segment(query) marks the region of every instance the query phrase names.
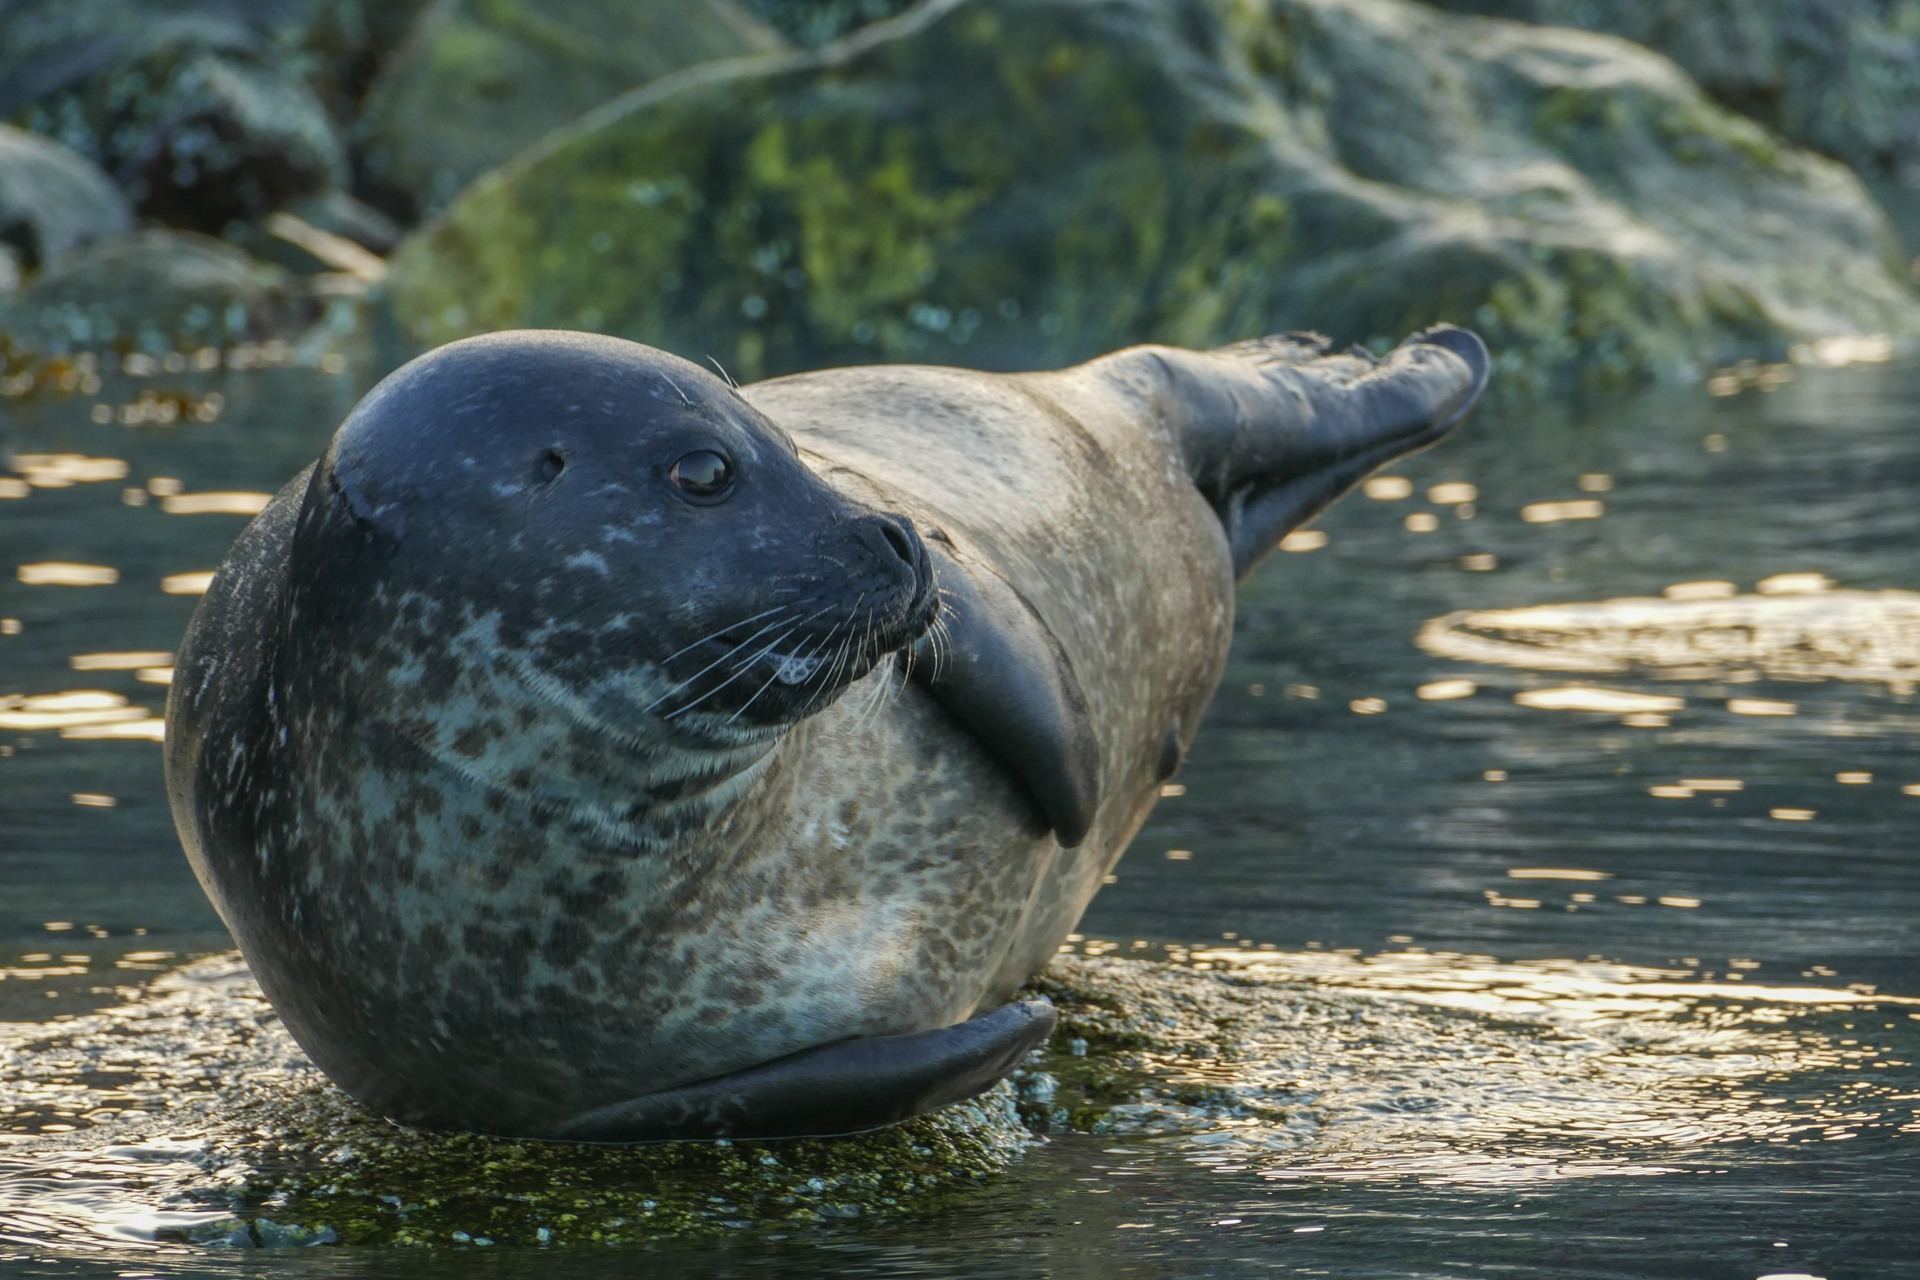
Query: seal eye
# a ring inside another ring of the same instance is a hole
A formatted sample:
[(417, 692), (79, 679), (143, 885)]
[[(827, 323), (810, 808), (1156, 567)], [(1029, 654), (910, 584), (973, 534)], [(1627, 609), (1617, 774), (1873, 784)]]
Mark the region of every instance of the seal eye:
[(537, 468), (539, 479), (544, 483), (551, 483), (559, 478), (566, 466), (566, 457), (557, 449), (549, 449), (542, 455)]
[(720, 454), (706, 449), (686, 454), (674, 464), (669, 474), (670, 481), (685, 494), (696, 499), (712, 499), (720, 497), (731, 487), (733, 476), (730, 462)]

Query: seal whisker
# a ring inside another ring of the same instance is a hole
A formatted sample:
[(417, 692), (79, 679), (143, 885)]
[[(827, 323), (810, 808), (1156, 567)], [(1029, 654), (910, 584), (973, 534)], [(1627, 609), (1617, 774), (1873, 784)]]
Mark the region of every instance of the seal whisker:
[[(828, 606), (824, 606), (812, 613), (793, 620), (793, 627), (785, 634), (790, 635), (827, 610)], [(735, 663), (735, 670), (749, 667), (766, 655), (766, 650), (761, 651)], [(751, 639), (734, 649), (730, 657), (737, 657), (746, 644), (751, 643)], [(772, 625), (780, 625), (778, 622)], [(762, 632), (756, 634), (765, 634)]]
[(842, 637), (831, 664), (829, 668), (827, 677), (822, 684), (823, 689), (833, 687), (839, 676), (848, 653), (852, 638), (850, 631)]
[(946, 602), (942, 601), (930, 631), (934, 673), (936, 680), (946, 667), (950, 665), (954, 654), (954, 642), (948, 619), (957, 615)]
[(776, 638), (754, 655), (753, 659), (739, 666), (734, 673), (721, 683), (678, 710), (668, 713), (663, 719), (672, 719), (693, 709), (702, 702), (721, 691), (746, 674), (759, 659), (774, 651), (780, 643), (790, 636), (798, 629), (797, 625)]
[(768, 680), (756, 691), (728, 718), (727, 723), (731, 724), (738, 720), (760, 697), (773, 687), (776, 681)]
[(737, 391), (739, 385), (714, 356), (709, 355), (706, 359), (718, 370), (729, 387)]
[(911, 664), (905, 660), (904, 651), (897, 651), (891, 656), (901, 678), (901, 682), (897, 689), (893, 687), (890, 679), (883, 682), (883, 693), (886, 694), (876, 712), (876, 721), (880, 712), (884, 712), (888, 707), (902, 698), (911, 679)]
[[(869, 731), (874, 725), (890, 700), (886, 695), (891, 686), (891, 673), (881, 673), (881, 677), (866, 699), (856, 720), (857, 731), (863, 734)], [(888, 654), (883, 661), (893, 661), (898, 655)]]
[[(832, 637), (833, 631), (829, 630), (791, 657), (805, 661), (812, 661), (812, 655), (825, 645)], [(767, 681), (728, 719), (729, 725), (737, 720), (747, 709), (776, 683), (784, 678), (777, 675), (775, 679)], [(824, 608), (808, 618), (801, 620), (802, 625), (820, 612), (824, 612)], [(799, 682), (804, 683), (806, 676)], [(812, 675), (809, 669), (808, 676)]]
[(877, 713), (884, 705), (883, 691), (891, 685), (890, 677), (876, 672), (877, 678), (851, 722), (852, 733), (856, 736), (863, 736), (872, 729), (877, 721)]
[(659, 665), (664, 665), (707, 642), (718, 638), (727, 631), (750, 623), (785, 609), (786, 605), (778, 605), (761, 612), (727, 624), (681, 648), (660, 661)]
[(689, 399), (684, 391), (669, 377), (663, 374), (662, 377), (673, 389), (679, 396), (685, 405), (690, 408), (694, 407), (693, 402)]
[(775, 628), (784, 624), (788, 619), (777, 618), (748, 637), (738, 646), (717, 658), (697, 672), (678, 682), (659, 697), (642, 709), (642, 714), (649, 712), (684, 689), (695, 681), (735, 655), (739, 650)]
[(901, 683), (898, 689), (888, 701), (897, 701), (904, 697), (908, 685), (911, 680), (911, 664), (906, 659), (906, 652), (902, 650), (895, 653), (895, 662), (901, 676)]

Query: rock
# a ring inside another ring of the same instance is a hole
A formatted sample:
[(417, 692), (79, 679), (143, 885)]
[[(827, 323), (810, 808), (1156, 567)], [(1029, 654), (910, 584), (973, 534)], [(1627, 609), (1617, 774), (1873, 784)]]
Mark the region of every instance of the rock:
[(33, 0), (0, 9), (0, 115), (61, 141), (109, 171), (142, 215), (178, 227), (217, 233), (231, 222), (259, 218), (297, 198), (347, 181), (346, 155), (320, 100), (298, 75), (276, 37), (303, 10), (301, 5), (260, 0), (224, 6), (146, 6), (130, 0)]
[(361, 117), (367, 95), (385, 64), (404, 41), (430, 0), (293, 0), (306, 6), (306, 20), (295, 44), (308, 68), (305, 79), (325, 104), (332, 119), (346, 127)]
[(1422, 650), (1449, 659), (1555, 672), (1625, 673), (1667, 680), (1753, 680), (1812, 683), (1832, 679), (1879, 682), (1908, 695), (1920, 684), (1920, 592), (1901, 590), (1828, 590), (1816, 573), (1763, 580), (1760, 593), (1718, 596), (1688, 599), (1626, 597), (1601, 601), (1453, 612), (1426, 622), (1415, 639)]
[(106, 174), (78, 154), (38, 135), (0, 124), (0, 241), (12, 249), (18, 268), (25, 272), (74, 247), (131, 229), (132, 210)]
[(153, 354), (293, 335), (313, 318), (313, 308), (285, 271), (257, 261), (225, 241), (189, 232), (145, 229), (73, 249), (50, 261), (30, 286), (0, 304), (0, 340), (15, 349), (55, 353), (90, 348), (136, 349)]
[(442, 0), (428, 8), (369, 93), (359, 130), (363, 182), (383, 206), (402, 215), (438, 211), (472, 178), (501, 163), (549, 131), (636, 86), (694, 62), (776, 51), (786, 46), (777, 33), (727, 0), (540, 0)]
[(913, 0), (741, 0), (742, 6), (765, 21), (794, 43), (807, 48), (815, 48), (846, 35), (857, 28), (896, 16), (912, 7)]
[(1920, 0), (1636, 0), (1632, 3), (1593, 3), (1589, 0), (1433, 0), (1440, 8), (1606, 32), (1647, 45), (1676, 60), (1720, 103), (1761, 121), (1793, 141), (1871, 172), (1920, 182)]
[(1883, 216), (1844, 167), (1783, 145), (1754, 123), (1716, 106), (1670, 61), (1610, 36), (1448, 15), (1407, 0), (1181, 0), (941, 0), (823, 51), (699, 68), (626, 97), (480, 180), (396, 253), (391, 287), (402, 320), (423, 344), (513, 325), (605, 330), (725, 364), (741, 379), (844, 363), (921, 359), (1003, 369), (1059, 366), (1144, 339), (1201, 347), (1288, 328), (1323, 327), (1342, 340), (1383, 341), (1441, 319), (1475, 325), (1496, 349), (1508, 386), (1675, 378), (1816, 334), (1915, 331), (1920, 314)]
[[(114, 1007), (47, 1024), (0, 1023), (0, 1134), (8, 1155), (0, 1183), (15, 1219), (30, 1200), (34, 1221), (15, 1230), (12, 1244), (70, 1241), (96, 1229), (102, 1213), (151, 1226), (161, 1241), (215, 1247), (572, 1246), (604, 1252), (609, 1245), (739, 1238), (743, 1230), (783, 1235), (839, 1218), (913, 1222), (1021, 1160), (1036, 1140), (1019, 1119), (1011, 1088), (1002, 1082), (980, 1096), (879, 1131), (838, 1139), (803, 1139), (769, 1143), (689, 1142), (632, 1145), (553, 1143), (409, 1129), (366, 1114), (322, 1076), (283, 1029), (235, 952), (181, 965)], [(32, 1192), (81, 1163), (103, 1174), (91, 1199)], [(48, 1133), (37, 1126), (56, 1095), (61, 1106), (88, 1104), (72, 1131)], [(133, 1098), (101, 1064), (121, 1070), (138, 1063), (140, 1094)]]
[(335, 188), (292, 202), (286, 211), (323, 231), (349, 239), (376, 254), (386, 255), (397, 246), (404, 233), (400, 225), (383, 213), (357, 199), (347, 192)]

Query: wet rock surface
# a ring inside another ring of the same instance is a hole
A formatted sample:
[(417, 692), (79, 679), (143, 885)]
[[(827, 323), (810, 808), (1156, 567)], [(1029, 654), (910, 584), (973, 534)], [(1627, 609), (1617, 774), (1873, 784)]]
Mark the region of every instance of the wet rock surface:
[(1434, 0), (1442, 9), (1601, 31), (1641, 43), (1671, 57), (1720, 102), (1755, 119), (1796, 142), (1863, 170), (1920, 182), (1920, 4), (1907, 0), (1641, 0), (1630, 3), (1594, 3), (1590, 0)]
[[(1586, 5), (1567, 0), (1275, 0), (1249, 7), (1222, 0), (929, 0), (667, 0), (526, 4), (513, 0), (23, 0), (0, 11), (0, 116), (98, 166), (143, 219), (218, 236), (302, 275), (340, 269), (287, 251), (268, 222), (282, 213), (383, 256), (418, 218), (447, 213), (409, 242), (394, 298), (414, 343), (526, 323), (605, 331), (720, 360), (742, 378), (872, 360), (931, 360), (994, 368), (1052, 367), (1145, 339), (1199, 347), (1296, 327), (1378, 344), (1440, 319), (1475, 325), (1501, 355), (1507, 392), (1695, 376), (1742, 358), (1776, 359), (1792, 341), (1920, 330), (1920, 305), (1886, 220), (1849, 171), (1779, 141), (1782, 134), (1894, 185), (1905, 179), (1920, 100), (1920, 53), (1905, 0), (1771, 0), (1766, 6)], [(71, 200), (13, 220), (0, 281), (26, 285), (86, 218)], [(1605, 34), (1477, 17), (1486, 12), (1644, 39), (1681, 65)]]
[(260, 217), (298, 197), (346, 180), (346, 153), (322, 102), (304, 80), (288, 42), (305, 6), (268, 0), (228, 5), (146, 5), (127, 0), (67, 0), (59, 4), (25, 3), (0, 11), (0, 115), (60, 141), (109, 172), (142, 215), (181, 228), (218, 234), (231, 221)]
[(1576, 1178), (1668, 1175), (1713, 1162), (1716, 1144), (1820, 1140), (1897, 1125), (1903, 1076), (1863, 1077), (1860, 1066), (1910, 1066), (1911, 1035), (1849, 1038), (1860, 1014), (1920, 1002), (1856, 989), (1709, 980), (1712, 974), (1561, 961), (1508, 964), (1453, 953), (1313, 954), (1239, 948), (1180, 950), (1176, 963), (1120, 959), (1113, 943), (1089, 943), (1085, 954), (1060, 956), (1032, 985), (1062, 1009), (1061, 1030), (1012, 1080), (980, 1098), (881, 1132), (832, 1141), (582, 1146), (410, 1131), (363, 1114), (305, 1061), (233, 953), (188, 963), (112, 1009), (0, 1027), (0, 1216), (13, 1242), (80, 1247), (166, 1243), (191, 1247), (601, 1245), (838, 1230), (857, 1223), (936, 1215), (966, 1204), (1015, 1161), (1041, 1159), (1032, 1130), (1095, 1135), (1135, 1173), (1185, 1165), (1206, 1172), (1316, 1182), (1416, 1177), (1430, 1183), (1520, 1185)]
[(740, 378), (878, 359), (1050, 368), (1144, 339), (1200, 347), (1285, 328), (1319, 327), (1344, 340), (1380, 341), (1447, 318), (1483, 331), (1514, 382), (1692, 377), (1714, 364), (1815, 334), (1913, 330), (1920, 316), (1886, 222), (1853, 175), (1718, 107), (1670, 63), (1624, 40), (1446, 14), (1399, 0), (1280, 0), (1258, 9), (1204, 1), (1171, 7), (1116, 0), (937, 2), (819, 53), (749, 66), (706, 66), (657, 83), (486, 177), (399, 252), (395, 300), (418, 342), (522, 324), (597, 329), (721, 360)]
[(105, 173), (77, 154), (43, 137), (0, 124), (0, 253), (9, 256), (13, 274), (36, 269), (49, 259), (85, 243), (130, 230), (133, 221), (130, 206)]
[[(194, 962), (162, 978), (126, 1005), (41, 1026), (11, 1024), (0, 1032), (0, 1218), (29, 1209), (43, 1221), (67, 1208), (86, 1233), (211, 1246), (274, 1247), (307, 1244), (616, 1244), (761, 1230), (779, 1231), (922, 1212), (1003, 1168), (1036, 1140), (1017, 1120), (1009, 1087), (890, 1129), (842, 1140), (765, 1143), (677, 1143), (632, 1147), (545, 1143), (407, 1130), (361, 1112), (311, 1065), (282, 1027), (235, 954)], [(87, 1208), (103, 1196), (116, 1204), (105, 1216)]]

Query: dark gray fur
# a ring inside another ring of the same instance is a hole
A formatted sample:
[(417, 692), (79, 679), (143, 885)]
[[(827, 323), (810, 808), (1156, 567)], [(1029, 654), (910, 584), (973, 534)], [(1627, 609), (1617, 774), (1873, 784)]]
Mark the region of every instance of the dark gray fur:
[[(1222, 672), (1236, 581), (1281, 538), (1382, 462), (1435, 440), (1479, 395), (1488, 364), (1477, 338), (1448, 328), (1376, 359), (1294, 336), (1205, 353), (1138, 347), (1059, 373), (1003, 375), (904, 366), (824, 371), (732, 389), (690, 364), (631, 343), (579, 334), (506, 333), (449, 345), (405, 367), (363, 400), (319, 463), (288, 486), (238, 541), (188, 631), (169, 708), (168, 785), (188, 857), (290, 1029), (322, 1068), (373, 1109), (408, 1123), (586, 1140), (840, 1132), (889, 1122), (985, 1088), (1052, 1026), (1045, 1006), (1003, 1006), (1071, 929), (1184, 753)], [(690, 503), (665, 477), (692, 448), (727, 452), (739, 480), (723, 502)]]

